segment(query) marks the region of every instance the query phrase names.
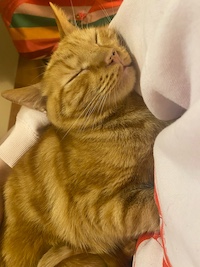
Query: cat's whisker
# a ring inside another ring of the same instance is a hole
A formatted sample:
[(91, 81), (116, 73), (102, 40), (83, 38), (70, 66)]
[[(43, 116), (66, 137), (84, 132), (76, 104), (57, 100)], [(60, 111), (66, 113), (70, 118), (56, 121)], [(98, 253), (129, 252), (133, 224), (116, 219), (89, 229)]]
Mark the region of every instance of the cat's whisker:
[(95, 108), (97, 112), (96, 116), (93, 117), (93, 130), (94, 128), (94, 124), (95, 126), (96, 122), (94, 122), (95, 118), (96, 120), (99, 113), (100, 116), (103, 110), (104, 105), (105, 107), (105, 103), (107, 99), (107, 95), (103, 94), (102, 91), (95, 96), (85, 109), (85, 113), (84, 115), (85, 119), (84, 123), (81, 128), (80, 126), (80, 131), (83, 131), (87, 126), (90, 121), (91, 117), (91, 114), (94, 112)]
[(99, 2), (99, 6), (101, 7), (101, 9), (103, 12), (105, 16), (105, 18), (108, 22), (108, 25), (111, 21), (111, 19), (106, 9), (104, 8), (103, 7), (101, 3), (100, 2), (101, 1), (97, 1)]
[(98, 114), (99, 112), (99, 116), (101, 114), (102, 110), (102, 106), (106, 95), (103, 95), (100, 100), (99, 103), (97, 111)]
[(99, 100), (97, 112), (97, 115), (93, 117), (92, 129), (94, 129), (96, 122), (94, 121), (98, 119), (97, 118), (101, 115), (101, 112), (102, 108), (101, 108), (103, 105), (105, 101), (104, 98), (105, 100), (106, 95), (102, 95), (102, 96)]
[[(100, 93), (95, 96), (84, 110), (83, 114), (86, 120), (85, 119), (84, 126), (83, 124), (81, 128), (80, 126), (80, 130), (84, 130), (85, 129), (87, 125), (90, 120), (91, 115), (94, 111), (97, 106), (99, 99), (99, 98), (101, 95), (101, 93)], [(84, 113), (85, 111), (85, 115)]]
[(76, 124), (79, 120), (83, 114), (83, 111), (72, 124), (66, 132), (63, 137), (62, 140), (66, 137), (71, 130)]
[(103, 114), (103, 112), (105, 105), (106, 102), (108, 97), (108, 93), (107, 95), (106, 93), (101, 102), (100, 116), (101, 115)]
[[(110, 106), (111, 100), (111, 91), (109, 91), (108, 98), (109, 104)], [(114, 108), (116, 108), (116, 103), (114, 101)], [(114, 91), (114, 95), (115, 97), (115, 93)]]
[(75, 11), (74, 7), (73, 2), (74, 1), (70, 0), (70, 4), (72, 9), (73, 19), (75, 26), (78, 27), (76, 19)]
[(93, 118), (92, 129), (94, 129), (95, 125), (96, 125), (97, 121), (99, 118), (103, 113), (102, 114), (103, 108), (104, 107), (107, 97), (107, 95), (100, 95), (102, 96), (98, 99), (98, 103), (96, 105), (97, 109), (97, 113)]
[(100, 94), (99, 94), (95, 95), (95, 96), (86, 107), (83, 112), (83, 113), (85, 117), (89, 117), (94, 110), (94, 109), (96, 106), (97, 101), (99, 100)]
[(44, 72), (41, 72), (41, 73), (34, 77), (35, 78), (31, 80), (31, 83), (35, 83), (41, 80), (43, 76)]
[(71, 130), (76, 124), (78, 122), (82, 115), (82, 112), (72, 124), (66, 132), (62, 139), (63, 140), (68, 134)]
[(116, 108), (117, 106), (117, 97), (116, 93), (117, 95), (116, 90), (114, 90), (113, 99), (114, 97), (114, 104)]
[(41, 65), (43, 66), (38, 66), (31, 69), (32, 70), (38, 70), (43, 69), (47, 66), (45, 65)]
[(89, 108), (88, 106), (88, 110), (85, 115), (86, 118), (89, 118), (92, 113), (94, 112), (95, 108), (97, 108), (98, 105), (97, 105), (99, 101), (99, 97), (101, 96), (97, 95), (96, 97), (92, 102), (90, 106)]
[[(84, 109), (77, 118), (72, 124), (63, 137), (63, 139), (65, 138), (70, 131), (76, 124), (79, 120), (80, 118), (84, 116), (84, 117), (87, 117), (87, 113), (86, 112), (86, 116), (83, 114), (87, 111), (88, 113), (88, 111), (92, 104), (93, 106), (94, 102), (98, 100), (99, 94), (95, 95), (94, 97), (90, 102)], [(83, 125), (85, 126), (84, 128), (88, 125)]]

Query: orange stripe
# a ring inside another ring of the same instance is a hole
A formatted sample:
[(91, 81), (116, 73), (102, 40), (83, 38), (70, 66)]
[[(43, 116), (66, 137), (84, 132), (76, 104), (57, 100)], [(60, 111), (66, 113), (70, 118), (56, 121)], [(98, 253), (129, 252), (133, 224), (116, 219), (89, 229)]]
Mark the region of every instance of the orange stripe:
[(42, 39), (59, 39), (59, 33), (57, 29), (57, 27), (37, 27), (35, 28), (9, 28), (9, 30), (13, 40), (27, 40), (36, 39), (40, 40), (42, 36)]
[(55, 49), (57, 47), (58, 41), (57, 39), (46, 39), (42, 40), (30, 40), (26, 41), (22, 40), (15, 40), (14, 43), (16, 47), (20, 54), (21, 53), (29, 53), (31, 54), (33, 52), (41, 51), (45, 50), (49, 52), (49, 53)]

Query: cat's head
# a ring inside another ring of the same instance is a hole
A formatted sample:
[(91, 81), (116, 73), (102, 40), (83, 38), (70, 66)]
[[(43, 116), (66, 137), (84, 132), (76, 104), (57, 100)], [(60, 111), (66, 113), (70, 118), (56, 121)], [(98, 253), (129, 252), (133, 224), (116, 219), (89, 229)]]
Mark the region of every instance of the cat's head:
[[(129, 94), (133, 89), (136, 79), (131, 57), (123, 45), (121, 45), (122, 42), (116, 32), (112, 29), (107, 27), (79, 29), (71, 24), (62, 10), (54, 5), (51, 4), (56, 17), (57, 23), (61, 38), (61, 40), (56, 50), (53, 54), (48, 64), (41, 83), (31, 86), (25, 90), (21, 89), (17, 90), (13, 90), (13, 94), (18, 95), (19, 101), (15, 97), (14, 101), (27, 106), (41, 110), (47, 110), (48, 117), (53, 124), (60, 128), (66, 129), (73, 124), (89, 123), (88, 117), (101, 118), (112, 112)], [(3, 95), (8, 98), (11, 93), (8, 92)]]

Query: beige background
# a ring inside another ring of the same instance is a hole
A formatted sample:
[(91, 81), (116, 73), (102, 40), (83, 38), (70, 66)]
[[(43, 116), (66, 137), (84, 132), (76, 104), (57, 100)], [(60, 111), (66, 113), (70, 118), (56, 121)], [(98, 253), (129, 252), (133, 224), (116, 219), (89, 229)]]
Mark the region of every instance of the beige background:
[[(14, 84), (17, 66), (18, 60), (18, 54), (14, 46), (6, 28), (3, 22), (1, 16), (0, 18), (0, 94), (3, 90), (8, 89), (14, 88)], [(8, 123), (11, 105), (10, 101), (4, 100), (0, 95), (0, 139), (7, 131), (8, 127)]]

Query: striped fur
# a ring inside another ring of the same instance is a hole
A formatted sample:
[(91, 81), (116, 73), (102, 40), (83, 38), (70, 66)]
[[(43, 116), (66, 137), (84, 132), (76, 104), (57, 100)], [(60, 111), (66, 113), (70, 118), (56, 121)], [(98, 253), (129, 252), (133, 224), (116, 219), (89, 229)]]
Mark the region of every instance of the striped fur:
[(2, 257), (0, 267), (11, 267), (92, 266), (101, 267), (105, 266), (116, 267), (127, 266), (134, 249), (127, 248), (140, 234), (158, 230), (159, 220), (157, 209), (154, 200), (153, 177), (153, 144), (156, 137), (165, 124), (153, 117), (146, 107), (141, 97), (133, 91), (136, 80), (135, 69), (130, 56), (113, 30), (105, 28), (78, 29), (68, 23), (62, 11), (54, 7), (60, 30), (63, 38), (48, 65), (41, 84), (40, 98), (43, 104), (45, 99), (48, 117), (52, 124), (43, 134), (40, 140), (19, 162), (14, 169), (6, 184), (5, 191), (5, 221), (2, 229), (1, 244)]

